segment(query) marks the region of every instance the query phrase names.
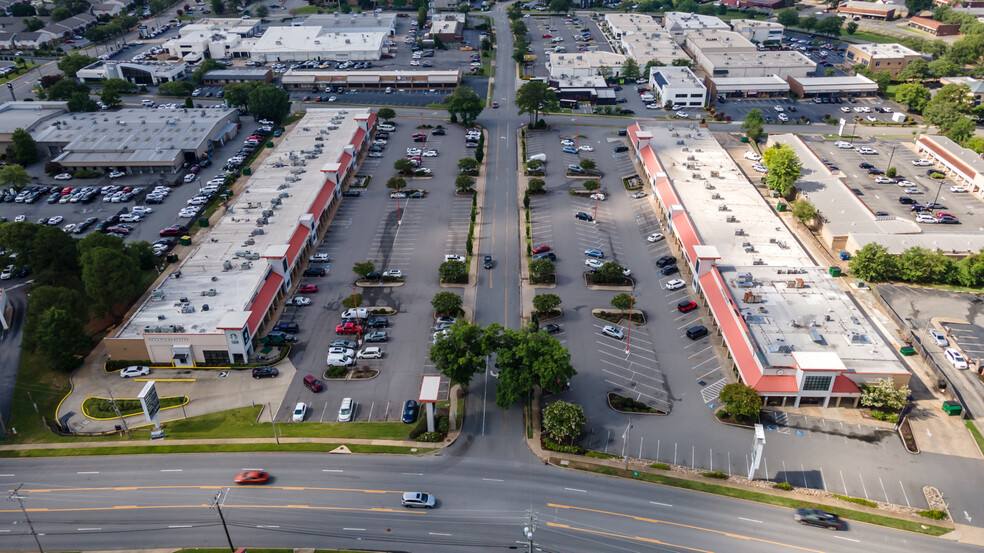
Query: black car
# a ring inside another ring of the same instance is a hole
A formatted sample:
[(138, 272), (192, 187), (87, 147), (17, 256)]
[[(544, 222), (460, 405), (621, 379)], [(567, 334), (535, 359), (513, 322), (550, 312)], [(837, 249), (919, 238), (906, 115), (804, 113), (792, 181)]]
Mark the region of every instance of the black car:
[(667, 265), (661, 268), (661, 274), (665, 276), (678, 273), (680, 271), (676, 265)]
[(362, 277), (366, 280), (381, 280), (382, 278), (382, 273), (379, 271), (373, 271), (367, 274)]
[(883, 175), (886, 173), (882, 170), (872, 167), (867, 170), (867, 173), (872, 176)]
[[(910, 210), (910, 212), (916, 212), (931, 211), (932, 209), (928, 207), (921, 205), (916, 204), (918, 205), (911, 205)], [(901, 198), (900, 201), (901, 203)]]
[(282, 332), (291, 333), (295, 333), (299, 332), (299, 324), (295, 322), (279, 322), (274, 326), (273, 330)]
[(585, 221), (589, 221), (589, 222), (594, 220), (592, 216), (586, 213), (582, 212), (578, 212), (574, 215), (576, 219)]
[(436, 129), (430, 134), (435, 135), (445, 135), (446, 133), (447, 132), (443, 129), (438, 128), (440, 129)]
[(362, 195), (362, 191), (350, 189), (343, 192), (342, 195), (348, 197), (358, 197)]
[(484, 258), (483, 266), (487, 269), (492, 269), (493, 265), (493, 260), (491, 255), (485, 255)]
[(657, 260), (657, 266), (661, 268), (671, 265), (675, 265), (677, 261), (675, 257), (668, 255), (662, 257)]
[(830, 513), (817, 509), (797, 509), (794, 514), (794, 519), (804, 525), (812, 525), (837, 531), (845, 528), (845, 524), (836, 514)]
[(543, 253), (534, 254), (531, 259), (534, 260), (547, 259), (551, 261), (556, 261), (556, 256), (554, 252), (541, 252)]
[(539, 329), (551, 334), (561, 332), (561, 327), (557, 324), (552, 323), (544, 325)]
[(366, 326), (370, 328), (387, 328), (389, 325), (388, 319), (384, 317), (370, 317), (366, 323)]
[(303, 276), (313, 276), (324, 277), (326, 274), (326, 270), (322, 267), (309, 267), (303, 271)]
[[(937, 217), (937, 223), (944, 224), (958, 224), (961, 222), (956, 218), (951, 216), (945, 215), (941, 215)], [(19, 273), (18, 276), (22, 276)]]
[(628, 109), (621, 109), (620, 112), (620, 114), (625, 115), (632, 115), (634, 114), (634, 110)]
[(254, 379), (267, 378), (272, 378), (278, 376), (279, 372), (277, 368), (271, 367), (257, 367), (252, 370), (252, 376)]
[(794, 106), (790, 106), (786, 109), (791, 112), (796, 112), (797, 110), (798, 109)]
[(865, 162), (861, 162), (863, 163), (859, 163), (859, 168), (864, 169), (870, 169), (874, 167), (872, 164)]
[(899, 203), (905, 205), (911, 205), (917, 203), (913, 199), (907, 196), (903, 196), (899, 197)]
[(413, 400), (407, 400), (404, 407), (403, 413), (401, 418), (403, 423), (411, 424), (415, 423), (418, 417), (419, 411), (419, 407), (417, 401)]
[(618, 153), (625, 152), (629, 150), (628, 146), (620, 145), (616, 146), (613, 150), (613, 152)]

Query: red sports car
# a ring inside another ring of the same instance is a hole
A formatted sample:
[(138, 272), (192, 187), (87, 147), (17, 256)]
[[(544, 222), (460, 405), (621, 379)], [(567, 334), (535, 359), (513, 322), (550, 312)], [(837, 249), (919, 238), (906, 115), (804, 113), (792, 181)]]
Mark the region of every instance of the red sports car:
[(551, 250), (551, 247), (548, 245), (541, 245), (543, 244), (535, 246), (532, 248), (532, 253), (536, 254), (539, 253), (543, 253)]
[(266, 484), (269, 479), (269, 473), (264, 471), (245, 471), (247, 472), (242, 472), (237, 475), (234, 480), (236, 484), (245, 485), (254, 484), (259, 485)]
[(302, 285), (297, 292), (302, 293), (317, 293), (319, 289), (316, 284), (308, 284), (306, 285)]

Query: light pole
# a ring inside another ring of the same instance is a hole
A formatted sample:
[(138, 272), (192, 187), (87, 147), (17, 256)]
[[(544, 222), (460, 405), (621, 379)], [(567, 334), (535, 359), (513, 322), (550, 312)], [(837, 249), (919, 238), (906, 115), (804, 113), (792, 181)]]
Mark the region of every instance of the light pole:
[(533, 553), (533, 537), (535, 530), (535, 525), (536, 521), (531, 510), (528, 525), (523, 528), (524, 535), (527, 539), (528, 545), (528, 553)]
[(892, 160), (894, 156), (894, 152), (895, 152), (898, 146), (898, 144), (892, 146), (890, 155), (887, 167), (886, 168), (886, 175), (891, 168), (891, 166)]
[(855, 116), (854, 119), (854, 123), (851, 135), (851, 139), (850, 143), (852, 147), (853, 145), (853, 141), (856, 137), (856, 128), (859, 120), (859, 116)]
[(627, 356), (629, 353), (629, 343), (631, 335), (632, 314), (632, 310), (634, 306), (634, 297), (630, 296), (629, 321), (627, 332), (625, 352)]
[(10, 92), (12, 99), (12, 101), (16, 101), (16, 99), (15, 94), (13, 89), (13, 85), (10, 81), (9, 83), (8, 81), (7, 86)]
[(629, 421), (624, 432), (622, 436), (623, 440), (622, 453), (623, 458), (624, 456), (624, 464), (625, 470), (628, 470), (628, 462), (627, 445), (629, 438), (630, 430), (632, 426), (630, 421)]

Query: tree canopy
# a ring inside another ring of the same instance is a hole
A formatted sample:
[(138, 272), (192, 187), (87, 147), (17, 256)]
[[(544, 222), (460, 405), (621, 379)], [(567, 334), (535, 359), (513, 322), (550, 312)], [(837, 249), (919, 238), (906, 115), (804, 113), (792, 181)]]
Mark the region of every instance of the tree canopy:
[(451, 327), (443, 337), (438, 338), (430, 349), (429, 356), (430, 361), (434, 362), (438, 371), (445, 375), (454, 384), (467, 387), (472, 377), (476, 374), (486, 370), (486, 343), (483, 337), (483, 330), (480, 325), (459, 320)]
[(431, 304), (437, 314), (442, 315), (457, 316), (461, 309), (462, 301), (461, 296), (450, 291), (445, 290), (437, 293), (431, 300)]
[(25, 166), (35, 162), (38, 158), (38, 149), (36, 143), (29, 133), (24, 128), (18, 128), (11, 134), (11, 144), (10, 149), (13, 157), (20, 165)]
[(463, 125), (470, 126), (482, 111), (484, 108), (483, 102), (471, 87), (465, 86), (458, 86), (451, 94), (445, 97), (444, 102), (450, 114), (455, 116), (460, 119)]
[(8, 186), (19, 192), (28, 184), (30, 183), (31, 177), (22, 166), (14, 164), (0, 167), (0, 185)]
[(257, 118), (270, 120), (278, 124), (290, 114), (291, 99), (288, 92), (272, 84), (262, 84), (250, 91), (247, 98), (247, 104), (249, 108), (249, 112)]
[(897, 273), (897, 260), (895, 256), (891, 255), (885, 247), (876, 243), (869, 243), (855, 252), (849, 264), (850, 272), (857, 277), (866, 281), (877, 282), (893, 279)]
[(769, 188), (777, 191), (784, 197), (790, 198), (795, 190), (795, 184), (802, 174), (802, 164), (791, 147), (778, 143), (773, 146), (764, 150), (762, 163), (767, 167), (766, 182)]
[(522, 114), (526, 113), (530, 114), (530, 126), (534, 125), (543, 111), (555, 111), (560, 107), (555, 92), (549, 89), (547, 83), (536, 81), (528, 81), (519, 88), (516, 95), (516, 104), (518, 108), (518, 113)]
[(758, 142), (765, 136), (764, 127), (764, 117), (759, 109), (751, 109), (746, 116), (744, 121), (741, 126), (742, 130), (746, 132), (746, 136), (753, 142)]
[(572, 444), (580, 434), (587, 421), (583, 409), (580, 405), (558, 400), (547, 405), (542, 411), (542, 422), (545, 432), (555, 441), (562, 444)]
[(83, 68), (96, 62), (97, 59), (86, 55), (73, 53), (63, 56), (57, 63), (57, 67), (68, 77), (74, 79), (78, 70)]
[(724, 405), (723, 409), (732, 416), (737, 419), (750, 420), (757, 420), (760, 411), (762, 406), (762, 398), (755, 389), (741, 382), (736, 382), (725, 385), (719, 393), (719, 399)]

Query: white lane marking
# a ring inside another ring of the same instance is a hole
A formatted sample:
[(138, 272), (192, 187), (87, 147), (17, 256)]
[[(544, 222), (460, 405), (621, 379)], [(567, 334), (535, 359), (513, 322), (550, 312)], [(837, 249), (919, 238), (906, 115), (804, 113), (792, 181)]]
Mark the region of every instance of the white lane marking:
[(586, 490), (570, 488), (564, 488), (565, 490), (570, 491), (581, 493), (587, 493)]
[(11, 532), (11, 530), (3, 529), (5, 530), (0, 530), (0, 533), (7, 533)]
[(448, 533), (442, 533), (432, 532), (428, 532), (429, 535), (442, 536), (452, 536), (452, 534)]
[(191, 528), (194, 526), (190, 525), (169, 525), (168, 528)]
[(77, 528), (77, 531), (97, 531), (101, 530), (101, 528)]
[(322, 472), (331, 472), (340, 473), (344, 471), (341, 469), (322, 469)]
[(182, 469), (161, 469), (161, 472), (181, 472), (184, 470)]
[(260, 468), (243, 468), (240, 470), (245, 471), (261, 471), (264, 469)]
[(505, 481), (501, 479), (483, 478), (481, 479), (484, 481), (499, 482), (503, 482)]
[(258, 525), (255, 527), (260, 528), (280, 528), (280, 526), (276, 525)]
[(669, 507), (671, 507), (674, 505), (669, 504), (652, 501), (648, 502), (651, 504)]
[(16, 476), (13, 474), (0, 474), (0, 477), (11, 477)]
[(745, 520), (743, 521), (758, 523), (762, 524), (764, 522), (760, 520), (746, 518), (742, 517), (737, 517), (741, 520)]
[(366, 531), (366, 529), (364, 528), (343, 528), (343, 530), (348, 531)]
[(855, 539), (849, 538), (840, 536), (834, 536), (835, 538), (853, 542), (858, 543), (861, 541), (857, 539)]
[(98, 471), (94, 472), (89, 471), (91, 472), (77, 472), (78, 475), (89, 474), (98, 474), (100, 473)]
[(404, 475), (410, 475), (419, 476), (423, 476), (423, 474), (421, 473), (401, 473)]

